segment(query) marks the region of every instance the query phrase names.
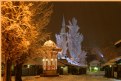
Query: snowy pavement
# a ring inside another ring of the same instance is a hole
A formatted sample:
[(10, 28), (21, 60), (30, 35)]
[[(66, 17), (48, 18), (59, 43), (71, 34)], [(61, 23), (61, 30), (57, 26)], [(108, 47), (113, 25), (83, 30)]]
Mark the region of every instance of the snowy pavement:
[(121, 80), (118, 80), (109, 78), (105, 78), (102, 76), (97, 76), (83, 75), (61, 75), (58, 77), (38, 77), (40, 76), (36, 77), (38, 76), (34, 77), (23, 77), (23, 81), (58, 81), (56, 80), (61, 81), (121, 81)]
[[(110, 78), (106, 78), (102, 76), (98, 76), (84, 75), (61, 75), (58, 77), (47, 77), (33, 76), (26, 76), (22, 77), (22, 81), (121, 81), (121, 80), (112, 79)], [(14, 81), (14, 80), (15, 79), (11, 80)], [(13, 76), (13, 78), (14, 78), (14, 77)]]

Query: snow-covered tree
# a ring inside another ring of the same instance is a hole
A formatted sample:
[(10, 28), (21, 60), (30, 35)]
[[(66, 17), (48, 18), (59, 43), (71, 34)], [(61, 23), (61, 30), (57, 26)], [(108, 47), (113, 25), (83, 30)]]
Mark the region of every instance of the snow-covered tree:
[[(2, 35), (2, 60), (5, 64), (5, 66), (4, 81), (11, 81), (10, 74), (11, 71), (10, 71), (12, 63), (16, 63), (16, 61), (18, 61), (24, 52), (27, 52), (28, 48), (28, 47), (32, 41), (36, 38), (37, 32), (35, 27), (31, 24), (30, 23), (31, 17), (32, 15), (29, 9), (30, 6), (32, 6), (32, 4), (24, 4), (24, 2), (16, 2), (6, 1), (2, 1), (1, 4), (1, 17), (2, 21), (1, 19)], [(29, 39), (28, 37), (29, 35)]]
[(77, 62), (83, 64), (81, 63), (85, 63), (86, 53), (86, 52), (81, 49), (81, 44), (83, 40), (83, 35), (78, 32), (79, 28), (78, 24), (77, 26), (77, 21), (74, 17), (71, 22), (70, 20), (69, 22), (69, 26), (68, 24), (69, 31), (67, 35), (68, 47), (69, 52), (73, 60)]
[[(65, 25), (65, 21), (63, 17), (62, 27), (61, 31), (59, 35), (56, 34), (56, 39), (58, 47), (62, 48), (64, 51), (61, 52), (62, 55), (64, 53), (66, 57), (66, 59), (69, 63), (74, 64), (79, 66), (87, 64), (86, 63), (86, 59), (85, 61), (86, 57), (86, 53), (85, 51), (81, 49), (81, 44), (83, 40), (83, 35), (78, 32), (79, 30), (79, 26), (77, 25), (77, 21), (74, 17), (72, 20), (73, 21), (69, 21), (69, 25)], [(65, 29), (68, 28), (67, 30), (69, 31), (66, 33)], [(62, 56), (63, 55), (58, 56), (61, 58)], [(70, 56), (67, 54), (68, 52), (70, 55)]]
[(78, 32), (79, 28), (77, 24), (77, 21), (74, 17), (72, 20), (72, 24), (70, 20), (69, 22), (69, 26), (68, 24), (69, 31), (67, 36), (68, 40), (68, 45), (69, 51), (73, 59), (77, 61), (80, 56), (81, 50), (81, 45), (80, 45), (83, 40), (83, 36), (81, 33), (81, 36)]
[[(34, 50), (36, 46), (36, 43), (40, 42), (48, 36), (45, 32), (42, 32), (42, 31), (47, 24), (48, 24), (50, 16), (52, 12), (52, 7), (46, 7), (48, 3), (44, 2), (31, 2), (15, 1), (2, 1), (1, 4), (1, 17), (2, 37), (2, 61), (4, 62), (5, 66), (4, 81), (11, 81), (10, 73), (11, 71), (11, 65), (12, 63), (17, 66), (17, 65), (21, 63), (29, 56), (30, 56), (30, 52), (32, 52), (32, 48)], [(41, 18), (39, 19), (35, 21), (33, 21), (37, 18), (35, 17)], [(34, 13), (38, 11), (40, 12), (40, 14), (36, 13), (36, 14)], [(39, 10), (37, 9), (35, 8), (39, 8)], [(38, 38), (38, 42), (36, 41)], [(35, 4), (36, 5), (33, 5), (31, 4)], [(33, 46), (33, 48), (30, 47)], [(40, 37), (41, 35), (41, 39)], [(34, 45), (35, 43), (35, 47)], [(20, 72), (19, 74), (21, 74)], [(21, 81), (20, 79), (19, 81)], [(41, 19), (41, 22), (40, 20)]]

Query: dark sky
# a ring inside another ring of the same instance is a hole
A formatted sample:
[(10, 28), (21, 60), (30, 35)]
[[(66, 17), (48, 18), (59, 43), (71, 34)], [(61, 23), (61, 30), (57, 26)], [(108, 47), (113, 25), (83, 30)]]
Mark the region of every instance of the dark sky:
[(51, 20), (47, 27), (48, 31), (53, 33), (52, 34), (51, 39), (55, 41), (55, 34), (60, 32), (62, 20), (63, 15), (65, 16), (66, 24), (68, 24), (68, 20), (72, 19), (74, 17), (78, 20), (78, 24), (80, 28), (79, 32), (83, 34), (84, 38), (83, 45), (85, 47), (99, 47), (99, 48), (104, 46), (108, 46), (108, 45), (112, 44), (120, 39), (121, 39), (121, 1), (120, 3), (118, 2), (53, 2), (54, 6), (54, 11), (52, 15)]

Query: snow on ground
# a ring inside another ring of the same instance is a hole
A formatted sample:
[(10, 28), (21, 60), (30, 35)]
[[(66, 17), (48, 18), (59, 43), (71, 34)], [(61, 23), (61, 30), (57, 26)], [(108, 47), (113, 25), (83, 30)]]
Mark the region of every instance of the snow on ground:
[[(92, 75), (94, 76), (90, 75), (61, 75), (58, 77), (47, 77), (33, 76), (26, 76), (22, 77), (22, 80), (25, 81), (121, 81), (121, 80), (112, 79), (110, 78), (106, 78), (102, 76), (96, 76)], [(12, 81), (14, 81), (13, 79)], [(13, 78), (14, 78), (14, 77), (13, 76)]]
[(58, 77), (33, 77), (29, 78), (31, 77), (25, 77), (27, 78), (23, 77), (23, 81), (58, 81), (56, 80), (61, 81), (121, 81), (121, 80), (118, 80), (109, 78), (105, 78), (102, 76), (97, 76), (83, 75), (61, 75)]

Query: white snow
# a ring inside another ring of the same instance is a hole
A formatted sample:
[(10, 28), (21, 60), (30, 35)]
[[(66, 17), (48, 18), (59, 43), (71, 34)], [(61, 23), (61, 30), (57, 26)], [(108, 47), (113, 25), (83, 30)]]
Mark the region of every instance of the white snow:
[[(81, 44), (83, 40), (83, 35), (78, 32), (79, 30), (79, 25), (78, 27), (76, 18), (72, 18), (72, 21), (69, 20), (69, 25), (67, 25), (65, 24), (65, 20), (63, 16), (62, 26), (60, 34), (55, 34), (56, 38), (57, 46), (61, 48), (62, 48), (62, 52), (60, 52), (58, 56), (60, 57), (58, 58), (62, 58), (66, 56), (66, 57), (65, 59), (70, 63), (74, 65), (81, 66), (86, 66), (86, 59), (85, 61), (86, 57), (86, 52), (80, 48), (82, 47)], [(67, 49), (68, 51), (70, 55), (67, 54)], [(66, 29), (68, 28), (68, 30), (66, 33)], [(68, 57), (70, 58), (67, 58)]]
[(116, 45), (120, 43), (121, 43), (121, 40), (120, 40), (114, 43), (116, 44), (113, 45)]
[(32, 77), (23, 77), (23, 81), (121, 81), (121, 80), (112, 79), (106, 78), (105, 78), (102, 76), (97, 76), (83, 75), (61, 75), (58, 77), (38, 77), (40, 76)]
[[(106, 78), (102, 76), (98, 76), (86, 75), (61, 75), (58, 77), (47, 77), (33, 76), (26, 76), (22, 77), (22, 80), (25, 81), (121, 81), (121, 80), (114, 79), (110, 78)], [(13, 78), (12, 81), (14, 81), (14, 77), (11, 78)]]

